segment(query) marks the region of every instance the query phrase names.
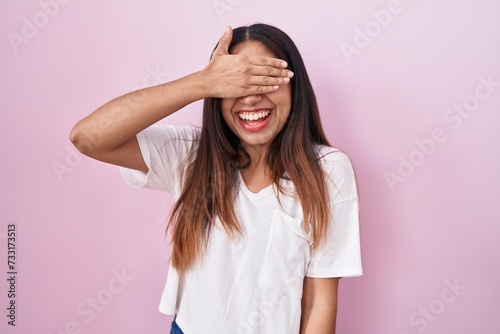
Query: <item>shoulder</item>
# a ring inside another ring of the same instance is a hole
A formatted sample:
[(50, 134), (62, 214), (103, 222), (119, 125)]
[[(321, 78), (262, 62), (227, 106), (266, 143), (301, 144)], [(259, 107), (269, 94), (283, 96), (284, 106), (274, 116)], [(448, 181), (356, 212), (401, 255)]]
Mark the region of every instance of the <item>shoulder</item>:
[(153, 165), (163, 169), (167, 166), (175, 167), (176, 166), (182, 166), (190, 161), (199, 145), (201, 129), (193, 126), (185, 125), (170, 125), (154, 124), (140, 132), (137, 136), (140, 148), (144, 158), (151, 160)]
[(341, 150), (335, 147), (326, 146), (322, 145), (317, 145), (315, 146), (318, 158), (325, 172), (328, 172), (335, 168), (338, 172), (342, 172), (354, 173), (352, 164), (347, 154)]
[(156, 124), (149, 127), (142, 131), (146, 136), (153, 138), (167, 140), (199, 140), (201, 132), (201, 128), (189, 125), (166, 125)]
[(334, 190), (335, 197), (337, 197), (335, 201), (341, 201), (358, 197), (357, 196), (357, 183), (354, 169), (350, 159), (347, 154), (338, 148), (320, 145), (316, 145), (316, 149), (319, 161), (322, 167), (326, 177), (326, 180), (330, 188)]

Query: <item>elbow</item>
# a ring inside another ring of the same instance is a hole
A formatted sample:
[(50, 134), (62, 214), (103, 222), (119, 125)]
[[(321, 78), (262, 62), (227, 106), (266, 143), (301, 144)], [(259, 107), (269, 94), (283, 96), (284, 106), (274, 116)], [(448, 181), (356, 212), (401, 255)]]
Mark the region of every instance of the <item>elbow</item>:
[(92, 145), (90, 140), (83, 130), (82, 130), (80, 124), (76, 123), (71, 130), (69, 134), (69, 139), (78, 151), (84, 155), (92, 157), (93, 151), (95, 151), (91, 148), (95, 145)]
[(74, 125), (69, 134), (69, 139), (74, 146), (78, 148), (77, 146), (79, 139), (79, 133), (77, 129), (77, 125)]

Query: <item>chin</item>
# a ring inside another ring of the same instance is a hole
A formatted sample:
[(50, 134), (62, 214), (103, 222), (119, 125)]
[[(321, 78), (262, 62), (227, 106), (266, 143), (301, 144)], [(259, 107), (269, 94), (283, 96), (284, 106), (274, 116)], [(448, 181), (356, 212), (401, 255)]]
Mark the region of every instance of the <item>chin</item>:
[(252, 136), (244, 136), (240, 137), (240, 140), (244, 142), (246, 145), (251, 146), (266, 146), (270, 144), (273, 138), (269, 138), (266, 136), (250, 135)]

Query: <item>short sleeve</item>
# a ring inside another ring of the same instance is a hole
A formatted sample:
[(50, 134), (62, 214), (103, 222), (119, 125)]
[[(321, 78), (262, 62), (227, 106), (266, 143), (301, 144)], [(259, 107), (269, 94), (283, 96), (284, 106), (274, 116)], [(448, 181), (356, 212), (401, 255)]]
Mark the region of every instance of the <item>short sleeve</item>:
[(306, 276), (319, 278), (336, 277), (352, 277), (362, 275), (359, 227), (359, 207), (355, 174), (351, 162), (344, 152), (332, 148), (324, 148), (320, 151), (322, 155), (321, 160), (322, 166), (326, 174), (326, 178), (330, 199), (331, 220), (326, 241), (312, 255), (307, 271)]
[(147, 174), (140, 171), (123, 167), (120, 168), (121, 173), (125, 180), (131, 187), (138, 188), (147, 188), (160, 190), (172, 193), (180, 192), (180, 172), (186, 167), (191, 151), (199, 142), (200, 129), (195, 127), (188, 126), (158, 125), (154, 125), (145, 129), (136, 135), (143, 159), (149, 170)]

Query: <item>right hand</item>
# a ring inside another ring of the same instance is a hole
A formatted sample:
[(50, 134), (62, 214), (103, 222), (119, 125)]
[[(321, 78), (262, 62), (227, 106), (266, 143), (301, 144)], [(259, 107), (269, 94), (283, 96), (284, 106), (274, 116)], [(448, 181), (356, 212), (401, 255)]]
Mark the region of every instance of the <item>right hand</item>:
[(228, 50), (232, 37), (232, 28), (228, 26), (225, 33), (221, 38), (216, 48), (208, 65), (201, 71), (207, 79), (210, 87), (210, 97), (225, 98), (236, 98), (256, 94), (264, 94), (277, 90), (280, 85), (288, 84), (294, 72), (285, 69), (288, 65), (286, 61), (275, 58), (261, 56), (233, 55), (229, 54)]

